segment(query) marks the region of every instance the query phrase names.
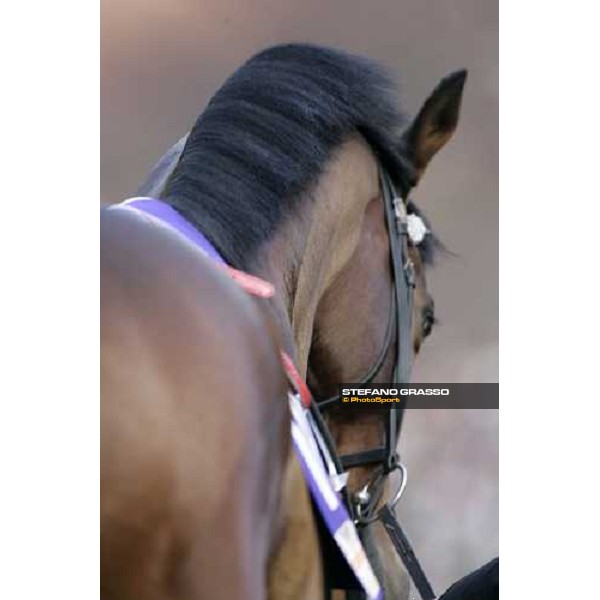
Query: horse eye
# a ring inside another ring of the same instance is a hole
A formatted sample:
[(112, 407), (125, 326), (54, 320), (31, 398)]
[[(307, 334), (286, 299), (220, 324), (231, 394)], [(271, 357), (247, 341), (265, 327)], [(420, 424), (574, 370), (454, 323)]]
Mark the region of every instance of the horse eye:
[(431, 334), (435, 321), (435, 317), (432, 309), (427, 308), (424, 312), (422, 318), (422, 332), (423, 338), (427, 337)]

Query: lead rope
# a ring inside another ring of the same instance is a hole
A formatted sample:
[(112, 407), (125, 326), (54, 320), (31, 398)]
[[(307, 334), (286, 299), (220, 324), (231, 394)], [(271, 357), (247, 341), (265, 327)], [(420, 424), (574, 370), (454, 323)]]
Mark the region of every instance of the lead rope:
[(403, 563), (420, 595), (423, 600), (435, 600), (436, 596), (430, 583), (418, 560), (410, 542), (405, 534), (396, 517), (388, 505), (386, 503), (379, 511), (378, 516)]

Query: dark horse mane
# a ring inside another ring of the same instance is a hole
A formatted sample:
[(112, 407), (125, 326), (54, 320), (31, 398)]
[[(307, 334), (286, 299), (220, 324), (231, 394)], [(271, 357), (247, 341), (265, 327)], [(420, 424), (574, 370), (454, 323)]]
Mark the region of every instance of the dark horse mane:
[(401, 152), (400, 135), (407, 121), (397, 107), (395, 88), (390, 78), (381, 67), (366, 59), (335, 50), (303, 44), (290, 44), (269, 48), (252, 57), (233, 74), (216, 93), (192, 129), (180, 159), (161, 196), (205, 234), (229, 263), (237, 268), (250, 269), (259, 246), (270, 238), (284, 219), (310, 191), (337, 147), (352, 133), (359, 132), (404, 192), (414, 183), (414, 168)]

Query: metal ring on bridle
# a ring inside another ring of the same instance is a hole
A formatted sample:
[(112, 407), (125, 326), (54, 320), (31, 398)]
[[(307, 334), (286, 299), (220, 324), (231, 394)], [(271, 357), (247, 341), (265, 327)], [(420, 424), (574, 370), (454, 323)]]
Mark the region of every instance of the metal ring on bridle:
[(401, 462), (396, 462), (396, 470), (401, 471), (401, 479), (396, 493), (392, 499), (387, 504), (389, 508), (393, 510), (396, 506), (400, 500), (403, 494), (406, 487), (408, 474), (407, 469)]
[[(380, 519), (380, 510), (374, 510), (374, 505), (380, 500), (376, 495), (372, 495), (371, 488), (377, 486), (381, 479), (382, 474), (380, 472), (375, 478), (367, 483), (354, 497), (359, 501), (354, 503), (355, 515), (354, 521), (357, 526), (366, 526)], [(399, 471), (401, 476), (396, 492), (390, 500), (384, 503), (392, 512), (399, 502), (405, 490), (407, 482), (407, 468), (401, 462), (396, 461), (393, 471)]]

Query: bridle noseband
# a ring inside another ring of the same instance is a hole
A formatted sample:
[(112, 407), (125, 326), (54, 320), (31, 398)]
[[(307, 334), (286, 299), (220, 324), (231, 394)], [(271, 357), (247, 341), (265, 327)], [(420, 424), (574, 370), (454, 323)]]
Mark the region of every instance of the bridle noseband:
[[(357, 386), (371, 384), (382, 368), (388, 356), (392, 345), (396, 343), (396, 353), (392, 379), (392, 383), (409, 383), (412, 361), (412, 316), (413, 294), (415, 284), (414, 267), (408, 253), (409, 244), (407, 226), (407, 213), (405, 201), (397, 194), (389, 174), (380, 168), (380, 182), (385, 211), (385, 219), (389, 237), (392, 283), (390, 313), (382, 347), (373, 365), (366, 375), (358, 382)], [(388, 474), (396, 470), (402, 471), (402, 480), (396, 497), (396, 502), (404, 488), (406, 480), (406, 471), (399, 461), (396, 448), (404, 411), (404, 405), (392, 407), (386, 410), (384, 446), (339, 457), (339, 465), (343, 471), (353, 468), (376, 464), (381, 467), (373, 480), (352, 499), (356, 522), (365, 524), (373, 519), (372, 514), (381, 496), (383, 482)], [(338, 394), (325, 399), (316, 398), (318, 410), (323, 412), (338, 404), (341, 398)]]

